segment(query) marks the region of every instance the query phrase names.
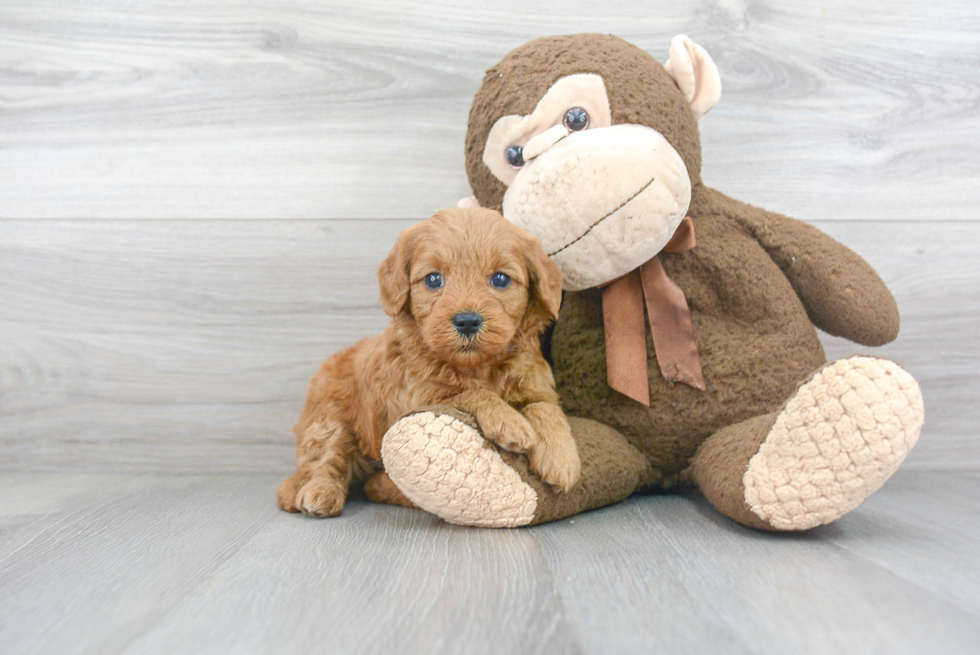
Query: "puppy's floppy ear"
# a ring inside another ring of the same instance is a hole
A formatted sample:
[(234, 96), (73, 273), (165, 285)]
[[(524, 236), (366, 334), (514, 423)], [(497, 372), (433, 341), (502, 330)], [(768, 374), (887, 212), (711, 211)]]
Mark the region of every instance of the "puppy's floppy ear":
[(417, 225), (402, 231), (393, 248), (378, 268), (378, 277), (380, 285), (380, 299), (383, 310), (390, 316), (395, 317), (407, 311), (410, 289), (410, 267), (419, 229)]
[(527, 316), (529, 321), (544, 326), (557, 318), (562, 300), (562, 277), (559, 267), (544, 253), (538, 238), (528, 235), (524, 243), (525, 256), (529, 275), (529, 283), (528, 287), (529, 301)]

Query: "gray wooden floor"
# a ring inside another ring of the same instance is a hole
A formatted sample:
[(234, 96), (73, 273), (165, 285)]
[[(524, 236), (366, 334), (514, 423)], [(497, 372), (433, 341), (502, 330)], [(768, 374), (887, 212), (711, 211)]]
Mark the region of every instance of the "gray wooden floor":
[(900, 473), (886, 488), (839, 522), (802, 535), (770, 535), (744, 529), (719, 516), (700, 497), (636, 497), (622, 504), (531, 529), (493, 531), (449, 526), (422, 512), (354, 501), (337, 520), (317, 520), (278, 512), (273, 499), (278, 477), (266, 474), (182, 475), (144, 474), (0, 474), (0, 652), (7, 653), (405, 653), (843, 653), (976, 653), (980, 638), (980, 473)]
[[(0, 5), (0, 655), (39, 653), (606, 653), (980, 653), (980, 98), (980, 6), (975, 1), (855, 0), (649, 0), (498, 0), (208, 0), (4, 0)], [(470, 193), (462, 164), (468, 106), (485, 70), (511, 49), (536, 36), (583, 31), (617, 33), (664, 60), (672, 35), (685, 32), (711, 52), (723, 79), (722, 101), (701, 123), (704, 182), (745, 201), (812, 222), (868, 259), (892, 288), (902, 313), (901, 337), (883, 349), (865, 349), (821, 335), (830, 358), (868, 350), (906, 365), (923, 386), (927, 417), (922, 439), (895, 479), (851, 516), (805, 535), (762, 535), (731, 524), (696, 497), (645, 497), (547, 526), (502, 532), (452, 528), (423, 513), (353, 501), (340, 520), (316, 521), (277, 512), (273, 489), (295, 461), (290, 427), (299, 413), (309, 377), (329, 353), (384, 326), (373, 272), (401, 229)]]

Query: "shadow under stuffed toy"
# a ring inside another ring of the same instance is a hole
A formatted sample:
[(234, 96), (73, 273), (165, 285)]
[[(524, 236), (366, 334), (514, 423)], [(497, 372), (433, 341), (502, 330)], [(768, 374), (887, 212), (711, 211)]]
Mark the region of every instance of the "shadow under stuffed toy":
[(550, 344), (555, 375), (582, 461), (581, 481), (566, 493), (558, 493), (531, 473), (523, 456), (499, 450), (483, 439), (469, 416), (432, 407), (402, 418), (387, 432), (382, 451), (386, 470), (405, 495), (421, 508), (458, 524), (510, 527), (545, 522), (619, 501), (636, 492), (696, 485), (718, 510), (741, 524), (768, 530), (803, 530), (835, 520), (858, 506), (891, 476), (917, 441), (924, 414), (917, 381), (895, 362), (860, 355), (827, 364), (815, 327), (870, 347), (894, 341), (900, 328), (897, 306), (882, 280), (861, 257), (810, 225), (736, 201), (704, 185), (700, 177), (701, 151), (697, 121), (720, 99), (718, 70), (704, 49), (682, 35), (672, 41), (666, 65), (616, 36), (586, 34), (543, 38), (517, 48), (487, 72), (470, 112), (466, 148), (467, 171), (475, 198), (460, 202), (500, 210), (506, 218), (536, 235), (562, 271), (566, 293)]

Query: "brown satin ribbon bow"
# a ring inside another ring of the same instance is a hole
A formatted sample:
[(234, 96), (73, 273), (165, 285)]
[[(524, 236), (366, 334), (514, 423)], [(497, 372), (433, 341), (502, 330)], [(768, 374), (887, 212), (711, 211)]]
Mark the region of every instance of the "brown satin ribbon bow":
[[(654, 348), (664, 379), (681, 382), (700, 390), (706, 389), (689, 307), (683, 292), (666, 274), (658, 255), (631, 272), (601, 287), (606, 350), (608, 384), (614, 389), (645, 405), (650, 404), (644, 307), (645, 302)], [(696, 246), (693, 222), (690, 217), (685, 217), (662, 252), (674, 254), (686, 252)]]

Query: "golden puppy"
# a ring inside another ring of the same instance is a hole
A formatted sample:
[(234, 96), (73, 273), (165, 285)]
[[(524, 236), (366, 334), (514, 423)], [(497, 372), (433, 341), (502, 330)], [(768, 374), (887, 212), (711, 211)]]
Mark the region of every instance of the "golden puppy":
[(545, 255), (537, 239), (489, 209), (449, 209), (405, 230), (379, 269), (382, 308), (393, 318), (390, 326), (380, 335), (368, 338), (328, 359), (313, 378), (303, 413), (296, 426), (298, 470), (278, 487), (280, 508), (320, 516), (340, 515), (352, 483), (364, 483), (369, 500), (412, 506), (380, 468), (382, 437), (394, 422), (412, 410), (425, 405), (446, 404), (474, 415), (485, 437), (509, 450), (528, 453), (530, 465), (545, 481), (567, 491), (580, 477), (580, 460), (555, 391), (552, 373), (540, 350), (539, 335), (557, 315), (561, 299), (561, 276), (558, 267)]

